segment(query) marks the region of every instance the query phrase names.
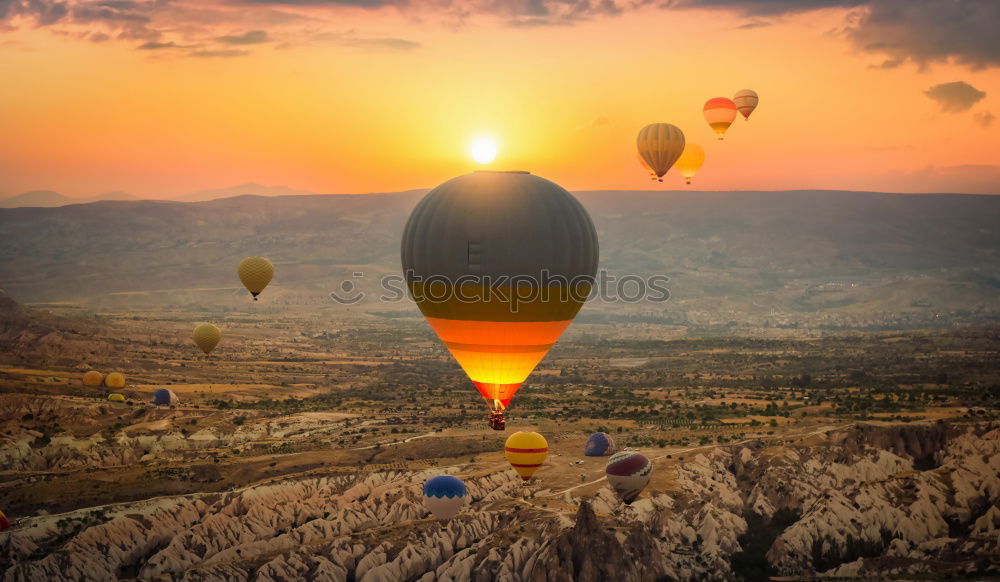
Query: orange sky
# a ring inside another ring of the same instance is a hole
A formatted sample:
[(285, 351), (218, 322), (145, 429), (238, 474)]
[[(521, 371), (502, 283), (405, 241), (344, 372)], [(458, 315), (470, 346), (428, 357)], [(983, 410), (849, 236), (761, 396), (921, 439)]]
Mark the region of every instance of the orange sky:
[[(297, 19), (276, 17), (275, 9), (260, 1), (202, 19), (170, 14), (154, 35), (109, 28), (107, 34), (138, 37), (102, 40), (103, 25), (77, 22), (39, 27), (26, 16), (10, 19), (0, 39), (0, 197), (35, 189), (51, 189), (75, 197), (115, 190), (159, 198), (253, 181), (323, 193), (390, 191), (431, 186), (476, 167), (467, 154), (473, 137), (492, 134), (502, 148), (491, 169), (527, 169), (573, 189), (652, 187), (635, 156), (635, 135), (646, 122), (671, 122), (708, 152), (693, 189), (769, 189), (816, 188), (909, 191), (1000, 192), (1000, 125), (987, 112), (1000, 113), (1000, 76), (995, 65), (906, 62), (892, 69), (872, 68), (888, 56), (866, 50), (840, 31), (854, 14), (845, 8), (756, 18), (737, 11), (641, 7), (557, 26), (513, 26), (505, 15), (472, 13), (460, 19), (435, 7), (298, 9)], [(754, 88), (762, 99), (750, 122), (737, 121), (720, 143), (700, 115), (704, 100)], [(953, 112), (925, 94), (931, 86), (960, 80), (986, 94), (970, 105), (952, 105)], [(684, 182), (672, 171), (661, 187), (682, 188)], [(155, 42), (155, 50), (137, 50), (144, 42)], [(265, 40), (242, 35), (261, 30)]]

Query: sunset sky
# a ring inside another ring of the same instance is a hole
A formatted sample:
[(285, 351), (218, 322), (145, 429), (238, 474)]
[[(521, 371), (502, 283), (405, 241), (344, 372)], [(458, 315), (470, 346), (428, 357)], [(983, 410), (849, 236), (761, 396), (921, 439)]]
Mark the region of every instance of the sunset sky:
[[(1000, 2), (990, 0), (929, 1), (664, 0), (660, 2), (604, 0), (296, 0), (266, 1), (0, 0), (0, 197), (46, 188), (77, 197), (121, 189), (139, 196), (166, 197), (249, 182), (285, 186), (320, 193), (360, 193), (429, 187), (479, 166), (469, 158), (469, 143), (478, 136), (493, 136), (501, 152), (489, 168), (530, 170), (572, 189), (685, 187), (675, 171), (654, 187), (636, 160), (635, 135), (648, 122), (672, 122), (706, 150), (706, 162), (691, 189), (817, 189), (1000, 193), (1000, 40)], [(748, 123), (738, 119), (720, 143), (702, 118), (702, 103), (746, 88), (757, 90), (762, 102)]]

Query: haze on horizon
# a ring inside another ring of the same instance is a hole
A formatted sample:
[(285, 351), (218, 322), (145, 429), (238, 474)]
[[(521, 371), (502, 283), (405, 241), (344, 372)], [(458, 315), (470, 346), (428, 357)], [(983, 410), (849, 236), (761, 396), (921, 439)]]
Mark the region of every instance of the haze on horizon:
[[(469, 144), (480, 135), (494, 136), (501, 148), (489, 168), (530, 170), (572, 189), (646, 189), (651, 185), (635, 158), (634, 135), (646, 122), (672, 122), (707, 150), (707, 160), (692, 189), (838, 189), (904, 192), (998, 193), (1000, 48), (995, 36), (1000, 4), (990, 0), (915, 3), (905, 0), (840, 0), (821, 4), (778, 0), (684, 0), (660, 6), (644, 2), (582, 0), (517, 2), (300, 0), (194, 1), (0, 0), (0, 67), (7, 90), (0, 93), (0, 198), (42, 188), (81, 198), (119, 189), (141, 197), (163, 198), (250, 182), (321, 193), (362, 193), (428, 187), (479, 166), (468, 157)], [(752, 87), (762, 99), (750, 122), (738, 120), (720, 143), (700, 116), (704, 100)], [(661, 188), (680, 189), (684, 184), (673, 171)]]

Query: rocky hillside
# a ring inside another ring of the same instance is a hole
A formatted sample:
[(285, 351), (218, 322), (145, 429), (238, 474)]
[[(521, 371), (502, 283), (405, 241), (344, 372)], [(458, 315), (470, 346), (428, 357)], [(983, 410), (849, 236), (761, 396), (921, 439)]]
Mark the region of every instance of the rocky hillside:
[[(69, 354), (85, 353), (94, 349), (91, 343), (92, 335), (97, 326), (94, 320), (58, 317), (44, 311), (26, 308), (0, 289), (0, 363), (49, 362), (60, 360)], [(68, 361), (78, 364), (78, 359)]]
[[(606, 486), (587, 499), (545, 488), (544, 483), (524, 488), (509, 469), (465, 465), (425, 471), (348, 472), (329, 470), (265, 481), (232, 491), (162, 497), (26, 519), (0, 537), (5, 580), (104, 579), (177, 580), (274, 580), (305, 579), (342, 581), (449, 580), (566, 581), (635, 580), (755, 580), (776, 574), (798, 577), (819, 575), (884, 577), (913, 575), (933, 579), (1000, 574), (1000, 431), (999, 427), (926, 425), (901, 428), (864, 426), (827, 435), (807, 446), (756, 442), (712, 448), (674, 465), (676, 474), (669, 490), (649, 491), (629, 509), (621, 506)], [(460, 473), (469, 486), (472, 505), (448, 524), (430, 520), (418, 497), (423, 480), (442, 471)]]

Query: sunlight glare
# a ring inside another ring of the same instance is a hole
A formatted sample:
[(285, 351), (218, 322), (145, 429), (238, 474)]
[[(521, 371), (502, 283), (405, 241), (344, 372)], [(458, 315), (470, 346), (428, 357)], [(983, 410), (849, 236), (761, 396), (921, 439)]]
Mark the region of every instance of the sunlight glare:
[(483, 137), (473, 140), (471, 145), (470, 152), (471, 157), (477, 162), (481, 164), (488, 164), (493, 161), (497, 154), (498, 148), (495, 140), (488, 137)]

